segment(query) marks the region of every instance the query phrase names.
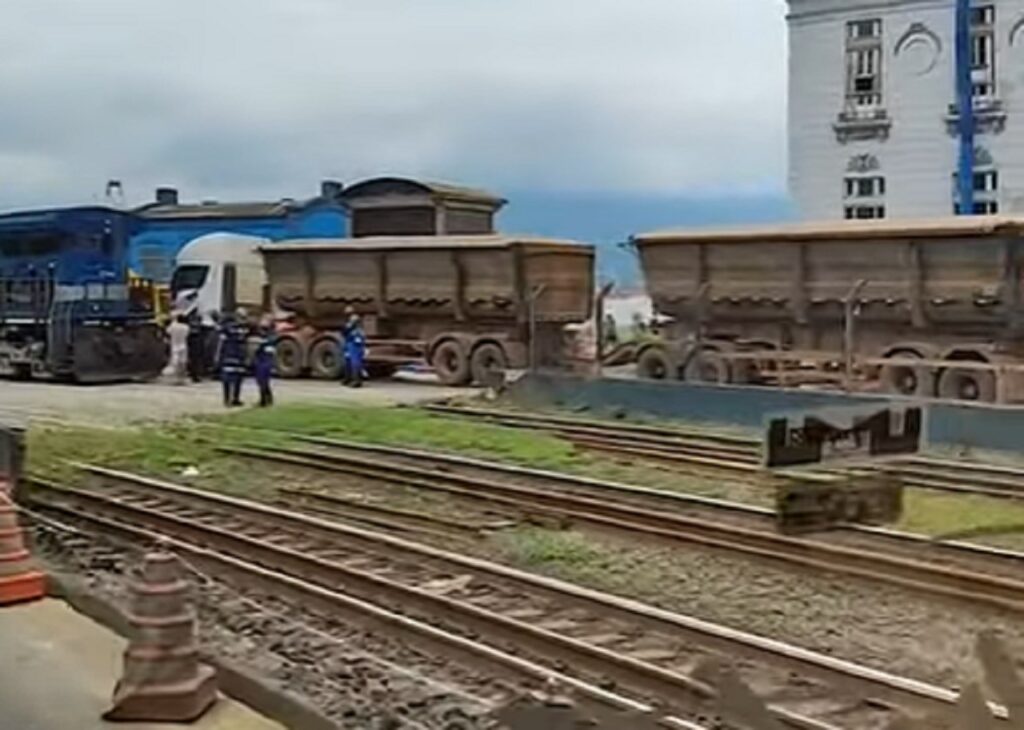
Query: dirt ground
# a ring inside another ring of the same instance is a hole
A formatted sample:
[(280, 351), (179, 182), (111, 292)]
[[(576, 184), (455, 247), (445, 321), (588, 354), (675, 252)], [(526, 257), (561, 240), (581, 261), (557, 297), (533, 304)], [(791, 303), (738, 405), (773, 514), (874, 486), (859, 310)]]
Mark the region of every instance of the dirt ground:
[[(84, 386), (43, 382), (0, 381), (0, 420), (58, 420), (90, 425), (118, 426), (142, 421), (169, 420), (190, 415), (223, 412), (220, 385), (214, 381), (180, 386), (162, 382)], [(381, 406), (414, 403), (472, 391), (444, 387), (426, 377), (413, 380), (384, 380), (368, 383), (361, 389), (344, 388), (337, 383), (311, 380), (280, 380), (274, 383), (276, 404), (314, 403), (321, 404), (330, 403)], [(259, 399), (254, 383), (250, 378), (243, 386), (242, 400), (250, 405)]]

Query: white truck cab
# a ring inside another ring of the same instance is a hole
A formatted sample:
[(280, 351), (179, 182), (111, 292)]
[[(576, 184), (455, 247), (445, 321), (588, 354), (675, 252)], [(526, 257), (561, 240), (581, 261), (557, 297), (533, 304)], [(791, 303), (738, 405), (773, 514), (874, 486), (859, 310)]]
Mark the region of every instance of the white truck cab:
[(267, 281), (262, 257), (258, 247), (271, 243), (268, 239), (231, 233), (212, 233), (197, 238), (185, 245), (178, 254), (171, 282), (171, 298), (173, 309), (179, 312), (198, 312), (206, 325), (213, 325), (212, 313), (232, 312), (241, 307), (255, 312), (261, 308)]

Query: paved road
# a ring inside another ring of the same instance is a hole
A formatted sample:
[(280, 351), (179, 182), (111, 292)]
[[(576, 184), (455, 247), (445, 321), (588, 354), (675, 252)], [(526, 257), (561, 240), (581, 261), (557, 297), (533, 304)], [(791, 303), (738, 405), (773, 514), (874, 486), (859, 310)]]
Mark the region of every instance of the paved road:
[[(53, 419), (99, 425), (122, 425), (134, 422), (171, 419), (187, 415), (222, 412), (220, 385), (214, 382), (178, 386), (162, 382), (135, 384), (84, 386), (38, 382), (0, 381), (0, 420)], [(345, 388), (336, 383), (309, 380), (275, 381), (275, 401), (280, 404), (299, 403), (385, 405), (418, 402), (468, 391), (443, 387), (427, 379), (412, 381), (387, 380), (370, 383), (361, 389)], [(242, 399), (252, 403), (257, 399), (254, 382), (247, 380)]]
[[(162, 730), (174, 725), (146, 723), (109, 723), (101, 720), (101, 715), (109, 706), (115, 684), (121, 672), (124, 641), (57, 601), (48, 599), (20, 606), (0, 608), (0, 710), (0, 728), (7, 730)], [(284, 730), (280, 726), (231, 701), (222, 698), (200, 721), (189, 726), (194, 730)]]

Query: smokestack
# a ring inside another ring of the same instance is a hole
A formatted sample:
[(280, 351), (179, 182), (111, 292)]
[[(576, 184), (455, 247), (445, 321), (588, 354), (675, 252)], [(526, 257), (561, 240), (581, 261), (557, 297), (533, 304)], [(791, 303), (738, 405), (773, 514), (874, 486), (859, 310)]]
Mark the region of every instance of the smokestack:
[(328, 200), (336, 201), (341, 195), (344, 189), (344, 185), (340, 182), (335, 180), (323, 180), (321, 183), (321, 197)]
[(156, 202), (160, 205), (178, 205), (179, 199), (177, 189), (172, 187), (157, 187), (155, 196)]
[(107, 182), (105, 190), (105, 197), (107, 202), (114, 207), (121, 207), (124, 203), (124, 193), (122, 184), (120, 180), (112, 179)]

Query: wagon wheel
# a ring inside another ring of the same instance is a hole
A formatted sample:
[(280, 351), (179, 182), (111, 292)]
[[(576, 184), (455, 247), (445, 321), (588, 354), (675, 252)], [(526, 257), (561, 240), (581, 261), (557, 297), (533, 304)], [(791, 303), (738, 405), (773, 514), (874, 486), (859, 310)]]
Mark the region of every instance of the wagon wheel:
[[(878, 378), (886, 392), (899, 395), (919, 397), (931, 397), (935, 395), (936, 389), (936, 380), (934, 372), (930, 368), (905, 365), (897, 365), (889, 364), (882, 367)], [(892, 353), (892, 357), (920, 359), (916, 352), (901, 352)]]
[(314, 377), (330, 380), (335, 380), (341, 377), (342, 361), (340, 356), (338, 343), (330, 339), (318, 341), (313, 347), (310, 354), (310, 370)]
[(276, 342), (275, 353), (275, 368), (278, 375), (284, 378), (292, 378), (299, 377), (302, 373), (304, 365), (303, 358), (303, 349), (301, 345), (296, 339), (289, 337), (283, 337)]
[(685, 379), (692, 382), (711, 383), (731, 383), (731, 376), (729, 364), (720, 354), (709, 350), (704, 350), (694, 355), (687, 364), (685, 368)]
[(498, 377), (502, 376), (507, 368), (507, 358), (502, 347), (495, 343), (483, 343), (473, 350), (470, 360), (470, 367), (473, 382), (480, 385), (490, 386)]
[(670, 378), (670, 363), (667, 354), (662, 348), (657, 347), (653, 347), (644, 351), (639, 358), (637, 362), (637, 373), (639, 377), (652, 380), (662, 380)]
[(435, 350), (431, 358), (431, 365), (437, 374), (442, 383), (449, 385), (467, 385), (471, 376), (469, 359), (463, 346), (455, 340), (449, 340), (440, 344)]
[(982, 402), (995, 402), (997, 394), (997, 382), (995, 373), (986, 371), (952, 367), (943, 371), (938, 380), (938, 393), (941, 398), (958, 400)]

